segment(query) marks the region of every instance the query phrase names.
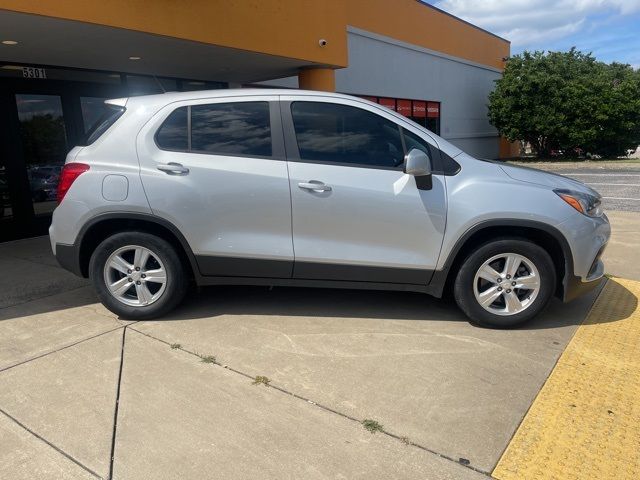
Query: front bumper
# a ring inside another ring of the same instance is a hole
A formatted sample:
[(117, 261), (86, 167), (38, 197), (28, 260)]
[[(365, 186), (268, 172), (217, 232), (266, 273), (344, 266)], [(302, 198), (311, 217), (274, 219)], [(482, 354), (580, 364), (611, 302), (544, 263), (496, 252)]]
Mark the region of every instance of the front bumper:
[(603, 280), (604, 272), (604, 265), (602, 261), (598, 260), (595, 265), (597, 270), (603, 272), (598, 275), (594, 275), (591, 280), (584, 280), (580, 277), (570, 274), (565, 276), (563, 302), (569, 302), (593, 290), (599, 286)]
[(563, 300), (568, 302), (598, 287), (600, 284), (605, 272), (604, 264), (601, 258), (605, 250), (610, 237), (611, 230), (609, 221), (606, 215), (596, 218), (591, 218), (578, 214), (562, 224), (566, 238), (569, 242), (572, 255), (572, 265), (567, 265), (567, 268), (563, 284), (564, 289)]

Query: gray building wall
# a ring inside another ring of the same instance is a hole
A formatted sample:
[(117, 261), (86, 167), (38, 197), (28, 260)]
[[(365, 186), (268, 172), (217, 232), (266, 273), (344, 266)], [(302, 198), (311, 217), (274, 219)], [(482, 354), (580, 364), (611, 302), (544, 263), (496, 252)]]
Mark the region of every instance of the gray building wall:
[[(497, 158), (499, 154), (499, 136), (488, 120), (487, 113), (488, 94), (494, 89), (494, 81), (502, 75), (499, 70), (447, 55), (349, 26), (348, 38), (349, 56), (349, 67), (336, 71), (336, 90), (342, 93), (436, 101), (441, 102), (441, 136), (468, 153), (481, 158)], [(297, 77), (263, 82), (267, 85), (297, 88)]]

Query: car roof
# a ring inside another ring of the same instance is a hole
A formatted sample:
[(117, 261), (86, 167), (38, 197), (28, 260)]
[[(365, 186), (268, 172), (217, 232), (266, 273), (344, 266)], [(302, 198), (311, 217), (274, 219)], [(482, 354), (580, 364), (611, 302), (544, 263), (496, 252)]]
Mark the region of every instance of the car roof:
[(306, 90), (274, 88), (241, 88), (239, 89), (225, 89), (203, 90), (183, 92), (168, 92), (160, 94), (137, 96), (132, 97), (107, 100), (107, 103), (118, 105), (123, 105), (131, 103), (145, 103), (158, 104), (162, 103), (166, 104), (180, 101), (243, 96), (284, 95), (307, 96), (324, 96), (334, 98), (365, 100), (360, 98), (348, 95), (331, 92)]

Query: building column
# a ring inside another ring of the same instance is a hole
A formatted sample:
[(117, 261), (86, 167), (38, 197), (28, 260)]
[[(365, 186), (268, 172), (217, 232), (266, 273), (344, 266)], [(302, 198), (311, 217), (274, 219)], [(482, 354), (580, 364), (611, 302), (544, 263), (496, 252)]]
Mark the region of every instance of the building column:
[(499, 139), (499, 159), (508, 159), (518, 157), (520, 154), (520, 146), (519, 142), (509, 142), (506, 138), (501, 136)]
[(298, 81), (300, 89), (327, 91), (331, 92), (335, 91), (335, 70), (328, 68), (306, 68), (300, 70), (298, 74)]

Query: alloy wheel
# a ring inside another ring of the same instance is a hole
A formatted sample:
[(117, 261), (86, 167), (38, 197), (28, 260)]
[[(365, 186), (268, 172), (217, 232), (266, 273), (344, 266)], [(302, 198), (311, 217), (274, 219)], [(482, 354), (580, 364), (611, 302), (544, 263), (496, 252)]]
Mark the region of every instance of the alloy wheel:
[(476, 272), (473, 283), (474, 295), (479, 304), (490, 313), (503, 316), (508, 316), (520, 313), (527, 309), (536, 299), (540, 290), (541, 282), (540, 275), (535, 265), (530, 259), (515, 253), (504, 253), (492, 257), (485, 261)]
[(108, 290), (118, 301), (130, 306), (147, 306), (157, 301), (165, 291), (167, 282), (167, 275), (165, 267), (159, 257), (148, 248), (136, 245), (127, 245), (116, 250), (108, 257), (104, 267), (104, 280)]

